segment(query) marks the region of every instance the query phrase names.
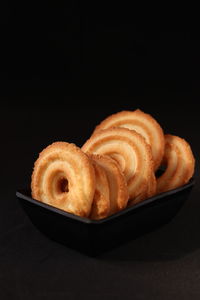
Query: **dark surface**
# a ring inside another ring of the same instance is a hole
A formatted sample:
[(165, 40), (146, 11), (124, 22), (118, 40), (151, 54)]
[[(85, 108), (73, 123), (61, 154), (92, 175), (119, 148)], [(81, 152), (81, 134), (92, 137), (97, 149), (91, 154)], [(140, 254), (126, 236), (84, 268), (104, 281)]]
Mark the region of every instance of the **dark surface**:
[[(174, 7), (147, 7), (147, 14), (142, 10), (121, 5), (109, 8), (107, 3), (97, 7), (83, 5), (73, 2), (40, 6), (29, 2), (23, 7), (18, 3), (11, 8), (4, 2), (1, 11), (1, 65), (0, 69), (1, 81), (0, 117), (1, 139), (1, 190), (0, 213), (0, 299), (97, 299), (184, 299), (200, 300), (200, 198), (199, 163), (200, 144), (199, 139), (200, 120), (198, 104), (200, 93), (200, 59), (199, 16), (195, 17), (195, 7), (191, 15), (188, 5), (183, 13), (183, 5), (176, 11)], [(27, 186), (30, 181), (33, 164), (40, 151), (53, 141), (62, 140), (75, 143), (81, 146), (91, 133), (95, 125), (108, 115), (123, 109), (134, 109), (138, 107), (151, 114), (159, 121), (165, 131), (185, 138), (191, 145), (196, 158), (196, 184), (189, 199), (179, 213), (168, 225), (106, 253), (97, 258), (91, 258), (51, 241), (41, 234), (30, 222), (21, 208), (15, 196), (16, 190)]]

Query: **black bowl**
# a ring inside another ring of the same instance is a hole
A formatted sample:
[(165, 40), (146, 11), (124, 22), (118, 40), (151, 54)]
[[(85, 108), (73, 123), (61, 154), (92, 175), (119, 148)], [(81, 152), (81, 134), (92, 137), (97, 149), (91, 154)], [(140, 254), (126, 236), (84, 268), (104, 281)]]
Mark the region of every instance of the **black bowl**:
[(123, 210), (107, 218), (97, 221), (84, 218), (71, 214), (31, 198), (30, 190), (19, 190), (16, 194), (23, 208), (32, 222), (39, 230), (50, 238), (58, 242), (93, 256), (120, 244), (128, 240), (133, 239), (153, 230), (169, 222), (176, 214), (187, 199), (194, 184), (194, 179), (192, 178), (189, 183), (179, 188), (157, 195), (142, 202), (132, 207)]

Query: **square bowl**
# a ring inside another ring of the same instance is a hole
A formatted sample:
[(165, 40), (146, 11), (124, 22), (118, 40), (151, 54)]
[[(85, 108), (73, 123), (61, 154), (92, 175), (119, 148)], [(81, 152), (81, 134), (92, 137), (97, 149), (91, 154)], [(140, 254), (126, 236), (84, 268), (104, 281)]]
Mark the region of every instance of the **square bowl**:
[(136, 205), (123, 210), (102, 220), (92, 220), (74, 215), (54, 207), (31, 198), (31, 193), (30, 189), (16, 191), (16, 195), (21, 205), (33, 224), (44, 234), (53, 240), (80, 251), (92, 256), (97, 255), (128, 240), (133, 239), (153, 230), (169, 222), (177, 213), (187, 199), (194, 184), (194, 177), (186, 185), (155, 196), (144, 201)]

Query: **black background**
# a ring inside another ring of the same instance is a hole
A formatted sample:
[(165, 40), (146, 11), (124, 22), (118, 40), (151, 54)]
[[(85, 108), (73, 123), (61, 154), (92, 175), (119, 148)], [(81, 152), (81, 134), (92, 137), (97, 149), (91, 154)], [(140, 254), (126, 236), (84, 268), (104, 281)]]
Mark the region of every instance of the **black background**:
[[(147, 7), (147, 12), (123, 5), (111, 7), (102, 3), (98, 6), (69, 2), (57, 4), (20, 6), (18, 5), (10, 7), (5, 4), (1, 11), (1, 77), (1, 102), (0, 117), (1, 139), (1, 165), (0, 238), (0, 299), (92, 299), (200, 299), (200, 205), (199, 200), (200, 188), (198, 176), (199, 168), (199, 97), (200, 42), (198, 18), (195, 17), (195, 7), (190, 15), (189, 8), (175, 10), (171, 7)], [(50, 241), (35, 229), (19, 206), (15, 196), (16, 189), (29, 185), (34, 161), (41, 150), (53, 141), (62, 140), (75, 143), (81, 146), (90, 135), (95, 125), (109, 114), (125, 109), (132, 110), (138, 108), (148, 112), (157, 119), (165, 131), (183, 137), (191, 144), (196, 160), (196, 184), (189, 200), (172, 222), (154, 232), (104, 254), (97, 258), (91, 258)]]

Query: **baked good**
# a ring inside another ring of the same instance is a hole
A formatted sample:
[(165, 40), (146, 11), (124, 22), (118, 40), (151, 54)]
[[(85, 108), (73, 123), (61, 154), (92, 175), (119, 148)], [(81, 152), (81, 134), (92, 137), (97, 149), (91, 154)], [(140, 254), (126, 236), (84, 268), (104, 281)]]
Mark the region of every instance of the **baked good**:
[(33, 198), (71, 213), (84, 217), (88, 217), (90, 213), (95, 190), (95, 175), (93, 167), (89, 157), (78, 147), (76, 145), (64, 142), (55, 142), (43, 150), (36, 161), (34, 167), (31, 184), (32, 194)]
[[(109, 188), (109, 203), (110, 205), (109, 210), (106, 216), (111, 215), (123, 209), (127, 206), (128, 198), (128, 191), (127, 184), (125, 178), (118, 165), (113, 159), (108, 156), (103, 155), (91, 154), (90, 157), (102, 168), (103, 168), (107, 177)], [(105, 194), (104, 192), (104, 188), (101, 187), (98, 191), (100, 195)], [(104, 197), (104, 202), (102, 199), (103, 207), (104, 205), (107, 209), (107, 204)], [(95, 209), (95, 219), (97, 215), (99, 218), (99, 212)]]
[(91, 161), (93, 165), (95, 173), (96, 183), (94, 197), (93, 199), (91, 211), (89, 217), (90, 219), (97, 220), (104, 218), (108, 216), (110, 212), (110, 191), (109, 182), (106, 174), (106, 170), (104, 170), (104, 168), (98, 161), (100, 160), (95, 155), (91, 156)]
[[(95, 220), (100, 220), (120, 211), (127, 207), (134, 205), (157, 194), (171, 190), (186, 184), (194, 174), (195, 160), (189, 144), (183, 139), (177, 136), (168, 134), (164, 136), (162, 128), (152, 116), (138, 109), (134, 111), (122, 111), (108, 117), (97, 126), (92, 135), (85, 143), (81, 149), (73, 144), (65, 142), (55, 142), (44, 149), (40, 154), (34, 165), (31, 183), (32, 197), (37, 200), (48, 204), (73, 214)], [(160, 166), (164, 166), (165, 168), (161, 176), (156, 179), (155, 172)]]
[(156, 178), (154, 172), (152, 172), (152, 174), (147, 184), (147, 188), (145, 192), (143, 192), (133, 199), (130, 199), (128, 203), (128, 205), (129, 207), (134, 205), (147, 199), (152, 197), (156, 194), (157, 184)]
[(165, 137), (165, 151), (162, 164), (167, 167), (164, 172), (157, 180), (157, 193), (165, 192), (176, 188), (186, 184), (193, 175), (194, 171), (195, 160), (191, 149), (189, 144), (183, 139), (177, 136), (166, 134)]
[(129, 129), (134, 130), (141, 134), (145, 139), (147, 143), (151, 146), (153, 159), (154, 163), (154, 170), (158, 169), (163, 157), (164, 151), (164, 136), (163, 131), (161, 127), (155, 119), (150, 115), (145, 113), (138, 109), (134, 111), (122, 111), (115, 114), (109, 116), (104, 120), (96, 127), (94, 132), (97, 132), (98, 130), (110, 128), (115, 127), (124, 127)]
[(118, 127), (119, 128), (112, 128), (101, 130), (96, 131), (86, 142), (82, 147), (82, 149), (84, 152), (109, 156), (115, 160), (119, 165), (126, 179), (129, 193), (130, 200), (134, 200), (138, 196), (143, 194), (147, 192), (149, 184), (149, 182), (152, 178), (153, 170), (153, 162), (151, 150), (150, 146), (146, 142), (144, 138), (138, 133), (136, 131)]

